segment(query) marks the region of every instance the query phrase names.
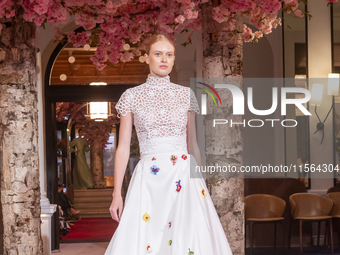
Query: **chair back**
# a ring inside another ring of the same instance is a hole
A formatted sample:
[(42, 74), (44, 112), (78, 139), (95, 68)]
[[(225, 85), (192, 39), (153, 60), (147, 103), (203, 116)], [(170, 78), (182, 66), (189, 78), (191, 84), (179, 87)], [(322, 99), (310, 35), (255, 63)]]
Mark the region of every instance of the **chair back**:
[(254, 218), (260, 219), (267, 218), (281, 217), (284, 211), (286, 206), (286, 202), (282, 199), (276, 196), (265, 194), (253, 194), (245, 197), (245, 219)]
[(327, 190), (327, 194), (330, 193), (336, 192), (340, 192), (340, 187), (338, 186), (334, 186), (336, 187), (332, 187)]
[(330, 215), (333, 206), (333, 202), (330, 198), (315, 194), (307, 193), (294, 193), (289, 198), (291, 211), (291, 215), (293, 218), (300, 217), (308, 217), (325, 216)]
[(332, 193), (328, 193), (327, 196), (328, 198), (332, 199), (334, 204), (331, 213), (332, 216), (340, 216), (340, 192), (330, 192)]

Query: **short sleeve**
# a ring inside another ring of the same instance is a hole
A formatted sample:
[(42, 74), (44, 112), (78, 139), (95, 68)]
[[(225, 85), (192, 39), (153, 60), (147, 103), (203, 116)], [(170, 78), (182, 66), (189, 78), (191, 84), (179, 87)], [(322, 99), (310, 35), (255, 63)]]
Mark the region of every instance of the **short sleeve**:
[(132, 112), (132, 100), (133, 102), (132, 94), (130, 90), (131, 89), (127, 89), (121, 96), (115, 107), (117, 111), (117, 117), (119, 118), (122, 116), (120, 115), (125, 116), (127, 113)]
[(190, 94), (189, 96), (190, 100), (189, 111), (193, 111), (197, 113), (198, 115), (200, 112), (199, 106), (197, 100), (197, 99), (194, 92), (190, 87), (189, 90), (189, 94)]

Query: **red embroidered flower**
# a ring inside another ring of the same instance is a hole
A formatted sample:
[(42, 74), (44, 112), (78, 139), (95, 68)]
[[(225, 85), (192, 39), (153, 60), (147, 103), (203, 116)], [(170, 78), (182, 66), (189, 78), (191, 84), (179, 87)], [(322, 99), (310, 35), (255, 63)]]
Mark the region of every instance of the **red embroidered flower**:
[(176, 155), (171, 155), (170, 160), (172, 161), (173, 165), (175, 165), (177, 161), (177, 159), (178, 159)]
[(186, 160), (187, 158), (188, 157), (184, 154), (181, 156), (183, 160)]
[(153, 156), (152, 161), (156, 160), (155, 156), (154, 158)]
[(181, 190), (182, 186), (180, 184), (181, 180), (177, 181), (176, 182), (176, 191), (179, 192)]

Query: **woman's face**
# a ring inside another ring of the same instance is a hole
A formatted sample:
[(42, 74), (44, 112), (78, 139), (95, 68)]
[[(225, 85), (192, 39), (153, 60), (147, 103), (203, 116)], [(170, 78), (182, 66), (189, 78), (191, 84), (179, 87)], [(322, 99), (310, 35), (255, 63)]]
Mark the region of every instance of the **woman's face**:
[(174, 64), (175, 57), (174, 54), (174, 48), (169, 42), (165, 41), (158, 41), (151, 46), (149, 55), (147, 54), (144, 55), (146, 63), (149, 64), (150, 71), (150, 75), (152, 76), (161, 77), (167, 76), (171, 71)]

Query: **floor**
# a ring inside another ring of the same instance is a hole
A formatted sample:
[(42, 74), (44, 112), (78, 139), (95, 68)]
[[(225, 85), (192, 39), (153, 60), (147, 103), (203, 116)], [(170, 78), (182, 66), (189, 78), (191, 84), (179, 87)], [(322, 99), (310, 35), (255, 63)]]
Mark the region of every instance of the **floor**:
[[(60, 245), (61, 251), (56, 250), (51, 253), (55, 253), (59, 255), (103, 255), (109, 242), (102, 242), (100, 243), (63, 243)], [(253, 255), (296, 255), (300, 254), (299, 248), (295, 247), (297, 248), (292, 248), (290, 252), (288, 252), (280, 247), (275, 251), (271, 248), (253, 249)], [(321, 246), (319, 248), (315, 247), (303, 247), (303, 255), (319, 255), (332, 254), (330, 248), (325, 248)], [(335, 247), (333, 255), (340, 255), (340, 247)], [(250, 249), (246, 249), (246, 255), (250, 255)]]
[[(282, 248), (278, 248), (275, 252), (273, 248), (263, 248), (253, 249), (253, 251), (252, 255), (299, 255), (300, 253), (300, 248), (298, 247), (293, 247), (289, 252), (286, 250)], [(338, 246), (334, 247), (334, 253), (332, 253), (330, 248), (326, 248), (322, 246), (319, 247), (315, 246), (313, 247), (303, 247), (303, 255), (322, 255), (329, 254), (340, 255), (340, 249)], [(250, 249), (248, 247), (246, 250), (246, 255), (251, 255)]]
[(99, 243), (61, 243), (60, 246), (60, 250), (56, 250), (52, 251), (52, 254), (65, 255), (103, 255), (109, 243), (107, 242), (101, 242)]

